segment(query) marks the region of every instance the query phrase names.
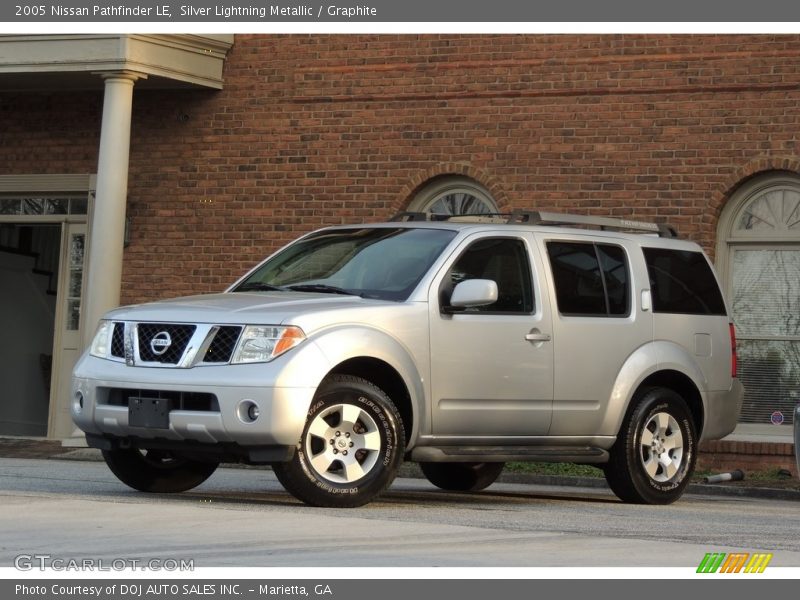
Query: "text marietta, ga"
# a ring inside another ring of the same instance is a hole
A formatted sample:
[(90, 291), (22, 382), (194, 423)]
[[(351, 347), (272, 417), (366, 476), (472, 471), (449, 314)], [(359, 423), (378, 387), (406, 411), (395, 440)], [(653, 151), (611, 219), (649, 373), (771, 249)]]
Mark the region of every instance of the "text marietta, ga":
[[(246, 586), (235, 584), (218, 586), (214, 584), (151, 584), (146, 586), (138, 584), (119, 584), (120, 595), (137, 597), (150, 596), (160, 597), (165, 596), (198, 596), (223, 594), (242, 595)], [(15, 584), (15, 596), (43, 596), (49, 594), (57, 596), (92, 596), (97, 597), (115, 595), (118, 588), (117, 584), (105, 585), (69, 585), (65, 584), (39, 585)], [(303, 585), (258, 585), (259, 596), (310, 596), (309, 589)], [(328, 584), (316, 584), (313, 588), (314, 596), (333, 596), (334, 592)], [(256, 589), (250, 589), (251, 593)]]

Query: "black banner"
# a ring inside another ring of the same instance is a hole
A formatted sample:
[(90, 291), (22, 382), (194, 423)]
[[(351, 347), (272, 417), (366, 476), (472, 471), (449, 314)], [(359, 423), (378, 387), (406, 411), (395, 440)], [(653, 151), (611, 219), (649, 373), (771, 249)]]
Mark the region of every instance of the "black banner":
[(790, 580), (754, 579), (743, 580), (739, 577), (713, 580), (591, 580), (540, 580), (532, 579), (474, 580), (469, 579), (449, 580), (402, 579), (330, 580), (321, 579), (285, 580), (87, 580), (67, 579), (59, 581), (50, 580), (0, 581), (0, 596), (7, 600), (135, 600), (296, 600), (308, 598), (342, 600), (420, 600), (428, 598), (462, 600), (485, 600), (489, 599), (520, 600), (548, 597), (591, 598), (632, 598), (643, 594), (650, 600), (673, 600), (677, 597), (724, 597), (728, 600), (749, 599), (759, 594), (785, 594), (786, 598), (796, 596), (796, 583)]
[(407, 23), (492, 23), (679, 22), (700, 22), (712, 24), (723, 22), (760, 23), (783, 23), (800, 21), (800, 3), (789, 3), (782, 0), (765, 0), (755, 3), (744, 0), (729, 0), (723, 3), (688, 0), (672, 0), (668, 2), (643, 2), (639, 0), (563, 0), (558, 2), (506, 0), (460, 0), (456, 2), (449, 0), (348, 0), (319, 2), (298, 0), (36, 0), (21, 2), (17, 0), (0, 5), (0, 21), (26, 23), (125, 22), (182, 23), (255, 23), (286, 22), (306, 23), (390, 22)]

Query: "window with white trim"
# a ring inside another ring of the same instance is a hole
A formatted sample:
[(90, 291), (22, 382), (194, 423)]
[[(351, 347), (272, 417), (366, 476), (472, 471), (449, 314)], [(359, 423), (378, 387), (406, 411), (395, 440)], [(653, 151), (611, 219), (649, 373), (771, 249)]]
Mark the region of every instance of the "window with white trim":
[(498, 212), (497, 206), (490, 194), (485, 188), (473, 180), (465, 177), (440, 177), (433, 180), (421, 189), (409, 205), (408, 211), (448, 215), (485, 214)]
[(791, 425), (794, 406), (800, 401), (800, 176), (788, 173), (771, 173), (746, 182), (732, 197), (720, 220), (718, 251), (718, 266), (725, 277), (728, 296), (737, 331), (739, 376), (746, 389), (740, 422), (750, 424)]

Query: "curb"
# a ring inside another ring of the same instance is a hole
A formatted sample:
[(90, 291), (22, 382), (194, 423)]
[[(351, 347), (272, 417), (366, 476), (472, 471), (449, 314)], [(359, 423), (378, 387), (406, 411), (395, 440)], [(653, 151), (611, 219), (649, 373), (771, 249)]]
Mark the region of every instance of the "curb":
[[(696, 495), (750, 498), (780, 500), (793, 500), (800, 501), (800, 490), (765, 488), (732, 484), (708, 484), (694, 483), (687, 486), (686, 493)], [(603, 477), (563, 476), (505, 472), (496, 480), (501, 483), (511, 483), (550, 486), (595, 488), (609, 490), (607, 483)], [(401, 470), (399, 475), (403, 477), (425, 478), (415, 463), (405, 463)]]
[[(686, 494), (697, 495), (750, 498), (781, 500), (791, 500), (800, 501), (800, 490), (782, 489), (732, 485), (708, 484), (692, 483), (686, 489)], [(583, 487), (605, 489), (609, 489), (604, 478), (515, 474), (509, 473), (501, 476), (497, 481), (511, 483), (524, 483), (540, 485), (572, 487)]]

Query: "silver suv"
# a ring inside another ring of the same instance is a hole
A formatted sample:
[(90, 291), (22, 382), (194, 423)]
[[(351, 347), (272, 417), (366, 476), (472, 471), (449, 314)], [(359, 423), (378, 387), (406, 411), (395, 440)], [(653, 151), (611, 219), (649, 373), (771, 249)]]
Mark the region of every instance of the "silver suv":
[(350, 507), (366, 504), (389, 486), (403, 460), (416, 461), (432, 484), (446, 490), (477, 491), (493, 483), (507, 461), (564, 461), (602, 466), (611, 489), (624, 501), (659, 504), (678, 500), (693, 473), (699, 441), (726, 436), (736, 425), (743, 389), (736, 377), (735, 334), (713, 269), (698, 245), (680, 239), (665, 225), (549, 213), (514, 212), (510, 217), (484, 216), (443, 219), (408, 212), (387, 223), (333, 227), (310, 233), (278, 251), (224, 292), (122, 308), (109, 312), (74, 371), (72, 414), (90, 446), (100, 448), (110, 469), (124, 484), (146, 492), (180, 492), (202, 484), (224, 460), (270, 465), (285, 488), (298, 499), (317, 506)]

